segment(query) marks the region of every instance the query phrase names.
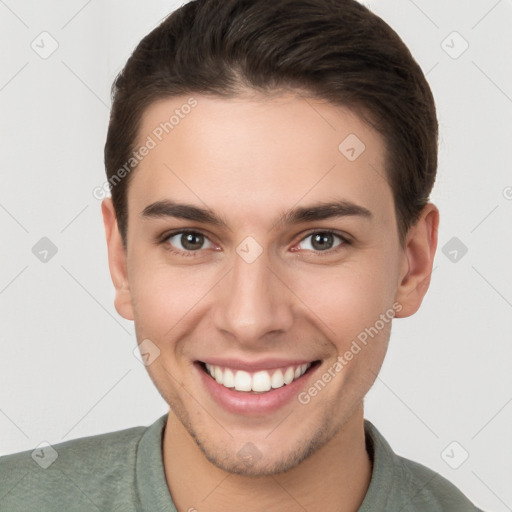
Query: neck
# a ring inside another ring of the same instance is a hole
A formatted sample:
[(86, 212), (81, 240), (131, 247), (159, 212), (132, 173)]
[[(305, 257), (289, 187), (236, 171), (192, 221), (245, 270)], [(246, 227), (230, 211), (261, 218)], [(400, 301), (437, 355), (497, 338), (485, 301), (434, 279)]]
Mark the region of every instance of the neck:
[(163, 456), (166, 480), (178, 512), (241, 510), (248, 512), (264, 511), (269, 512), (285, 510), (335, 512), (356, 512), (363, 501), (371, 479), (372, 466), (366, 450), (362, 404), (331, 440), (292, 470), (272, 476), (251, 477), (228, 473), (210, 463), (175, 415), (170, 410), (164, 435)]

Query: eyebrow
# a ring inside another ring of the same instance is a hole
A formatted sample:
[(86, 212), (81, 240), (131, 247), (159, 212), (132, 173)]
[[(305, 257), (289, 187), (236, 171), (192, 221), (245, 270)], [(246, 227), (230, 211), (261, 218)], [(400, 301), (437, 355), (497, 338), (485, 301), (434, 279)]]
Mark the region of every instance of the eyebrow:
[[(340, 217), (353, 217), (355, 216), (363, 218), (370, 219), (374, 216), (367, 208), (345, 200), (337, 200), (339, 201), (316, 203), (308, 206), (292, 208), (281, 214), (273, 225), (273, 229), (278, 226), (299, 224), (305, 222), (310, 222)], [(226, 221), (208, 209), (184, 203), (180, 203), (170, 200), (161, 200), (146, 206), (142, 212), (143, 218), (165, 218), (169, 217), (182, 219), (229, 229)]]

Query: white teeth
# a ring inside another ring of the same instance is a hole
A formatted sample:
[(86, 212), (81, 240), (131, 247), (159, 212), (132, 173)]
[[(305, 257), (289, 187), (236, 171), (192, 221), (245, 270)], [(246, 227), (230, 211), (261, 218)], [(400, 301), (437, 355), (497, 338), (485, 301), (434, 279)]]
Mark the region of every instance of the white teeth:
[(290, 384), (294, 379), (294, 371), (293, 367), (288, 367), (284, 374), (284, 384)]
[(271, 377), (267, 371), (260, 371), (255, 373), (252, 377), (252, 390), (258, 392), (263, 392), (271, 390)]
[(240, 370), (236, 372), (234, 382), (234, 386), (237, 391), (251, 391), (251, 386), (252, 382), (251, 375), (247, 372)]
[(289, 366), (284, 372), (280, 369), (267, 371), (263, 369), (252, 374), (242, 370), (234, 370), (205, 363), (207, 371), (218, 383), (228, 388), (234, 388), (238, 391), (250, 392), (251, 391), (262, 393), (287, 385), (303, 375), (312, 364), (306, 363), (299, 366)]
[(284, 381), (283, 374), (281, 370), (278, 370), (273, 373), (271, 380), (271, 387), (274, 388), (279, 388), (283, 386), (284, 385)]
[(224, 370), (223, 381), (223, 385), (228, 388), (234, 388), (235, 386), (235, 380), (233, 372), (229, 369), (225, 369), (227, 370)]

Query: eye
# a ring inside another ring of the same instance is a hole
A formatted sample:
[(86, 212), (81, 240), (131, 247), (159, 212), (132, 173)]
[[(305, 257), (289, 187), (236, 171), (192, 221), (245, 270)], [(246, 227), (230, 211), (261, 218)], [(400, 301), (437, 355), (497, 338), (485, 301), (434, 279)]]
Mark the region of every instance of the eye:
[(342, 236), (331, 231), (317, 231), (311, 233), (301, 240), (298, 246), (299, 248), (319, 252), (327, 252), (342, 245), (349, 244), (348, 240)]
[(180, 231), (182, 232), (177, 232), (167, 235), (163, 241), (164, 243), (169, 245), (172, 252), (183, 255), (193, 255), (191, 254), (186, 254), (200, 251), (201, 249), (214, 248), (214, 244), (204, 235), (198, 232), (190, 231)]

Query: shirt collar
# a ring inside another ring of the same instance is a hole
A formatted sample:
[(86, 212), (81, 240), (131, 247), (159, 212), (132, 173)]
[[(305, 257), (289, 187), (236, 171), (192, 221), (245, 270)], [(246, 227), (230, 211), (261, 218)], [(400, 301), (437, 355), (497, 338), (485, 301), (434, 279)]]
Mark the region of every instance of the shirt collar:
[(372, 462), (372, 471), (370, 483), (367, 492), (358, 512), (379, 512), (385, 509), (392, 487), (395, 477), (395, 473), (398, 466), (398, 460), (396, 455), (389, 444), (378, 430), (370, 421), (365, 419), (364, 423), (366, 447)]
[(141, 438), (137, 450), (135, 474), (137, 492), (142, 510), (147, 510), (153, 512), (177, 512), (172, 500), (166, 481), (163, 460), (162, 444), (164, 431), (167, 420), (168, 413), (161, 417), (147, 429)]

